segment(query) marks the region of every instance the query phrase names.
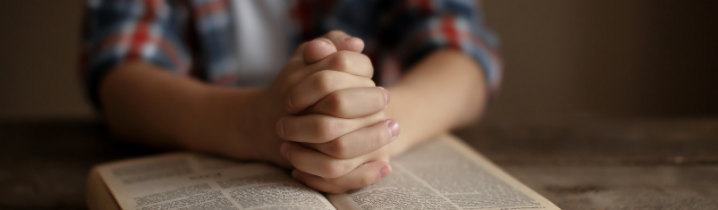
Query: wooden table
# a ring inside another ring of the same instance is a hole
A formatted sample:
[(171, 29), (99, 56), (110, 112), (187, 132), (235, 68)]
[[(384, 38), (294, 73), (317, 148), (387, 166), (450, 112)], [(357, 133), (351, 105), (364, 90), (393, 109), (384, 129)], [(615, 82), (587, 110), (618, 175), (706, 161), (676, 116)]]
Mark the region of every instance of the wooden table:
[[(565, 210), (578, 209), (718, 209), (718, 120), (635, 120), (596, 119), (530, 122), (488, 122), (460, 131), (456, 134), (518, 179)], [(0, 209), (86, 209), (84, 200), (85, 178), (91, 166), (99, 163), (161, 152), (153, 149), (115, 141), (101, 124), (92, 121), (72, 120), (0, 123)]]

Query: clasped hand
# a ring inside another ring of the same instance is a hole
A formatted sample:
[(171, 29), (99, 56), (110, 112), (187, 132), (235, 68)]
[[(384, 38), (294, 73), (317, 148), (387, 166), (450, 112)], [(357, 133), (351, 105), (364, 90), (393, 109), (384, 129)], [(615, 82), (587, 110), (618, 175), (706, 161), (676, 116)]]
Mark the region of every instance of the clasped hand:
[[(388, 144), (398, 136), (400, 128), (397, 122), (387, 118), (384, 112), (390, 101), (389, 91), (381, 87), (377, 87), (371, 79), (374, 71), (370, 59), (365, 55), (361, 54), (364, 44), (362, 40), (339, 31), (332, 31), (324, 36), (302, 44), (294, 53), (274, 82), (266, 91), (265, 98), (275, 104), (280, 103), (284, 106), (271, 106), (268, 110), (278, 113), (275, 130), (279, 139), (269, 142), (281, 158), (273, 157), (266, 158), (283, 166), (291, 165), (293, 178), (317, 190), (330, 193), (339, 193), (373, 184), (391, 173), (392, 169), (389, 163)], [(284, 110), (273, 110), (280, 107)]]

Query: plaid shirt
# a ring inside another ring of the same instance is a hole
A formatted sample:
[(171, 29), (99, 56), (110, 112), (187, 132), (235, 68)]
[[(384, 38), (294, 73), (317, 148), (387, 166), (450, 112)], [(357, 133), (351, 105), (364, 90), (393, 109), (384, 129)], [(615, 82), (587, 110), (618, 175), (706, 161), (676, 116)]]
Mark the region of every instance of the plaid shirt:
[[(234, 15), (229, 0), (88, 0), (86, 13), (81, 74), (92, 102), (98, 105), (98, 88), (103, 76), (120, 63), (135, 60), (145, 61), (161, 67), (175, 74), (192, 77), (217, 85), (235, 85), (239, 68), (235, 31)], [(474, 58), (483, 67), (490, 93), (495, 93), (500, 83), (502, 64), (496, 49), (499, 40), (484, 26), (481, 12), (475, 0), (296, 0), (291, 2), (291, 15), (295, 26), (293, 39), (295, 48), (300, 43), (320, 36), (331, 30), (341, 30), (365, 40), (367, 46), (364, 52), (370, 57), (375, 68), (375, 81), (379, 84), (388, 85), (401, 76), (402, 72), (433, 51), (443, 48), (460, 50)]]

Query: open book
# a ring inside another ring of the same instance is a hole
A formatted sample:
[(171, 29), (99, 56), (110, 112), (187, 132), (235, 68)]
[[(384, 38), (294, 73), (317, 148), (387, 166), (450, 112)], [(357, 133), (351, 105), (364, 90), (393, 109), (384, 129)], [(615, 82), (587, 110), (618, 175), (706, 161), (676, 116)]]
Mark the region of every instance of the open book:
[(293, 180), (286, 170), (262, 163), (241, 162), (191, 153), (175, 153), (110, 163), (94, 167), (88, 179), (87, 199), (90, 209), (114, 209), (137, 210), (173, 209), (182, 210), (211, 209), (332, 209), (345, 210), (394, 209), (560, 209), (549, 201), (516, 180), (454, 137), (449, 135), (443, 135), (434, 140), (419, 146), (392, 160), (393, 173), (376, 184), (346, 193), (324, 195)]

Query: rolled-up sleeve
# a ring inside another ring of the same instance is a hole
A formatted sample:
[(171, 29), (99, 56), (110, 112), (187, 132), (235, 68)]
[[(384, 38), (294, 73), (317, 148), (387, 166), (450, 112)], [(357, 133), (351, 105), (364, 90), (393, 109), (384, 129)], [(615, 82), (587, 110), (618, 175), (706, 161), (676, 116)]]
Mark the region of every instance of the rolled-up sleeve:
[(156, 65), (177, 74), (187, 74), (191, 63), (191, 58), (183, 40), (188, 15), (187, 8), (178, 1), (164, 0), (88, 0), (86, 7), (82, 45), (82, 59), (80, 63), (81, 77), (90, 100), (96, 107), (100, 107), (98, 91), (101, 82), (106, 74), (116, 66), (125, 62), (138, 60)]
[(475, 59), (482, 68), (484, 72), (489, 91), (493, 94), (497, 92), (501, 82), (502, 60), (497, 50), (499, 42), (496, 36), (485, 26), (482, 11), (477, 1), (473, 0), (402, 0), (395, 4), (389, 9), (383, 10), (389, 14), (383, 15), (384, 19), (379, 21), (384, 25), (381, 37), (382, 46), (389, 46), (391, 51), (405, 69), (414, 64), (435, 50), (448, 48), (462, 51)]

